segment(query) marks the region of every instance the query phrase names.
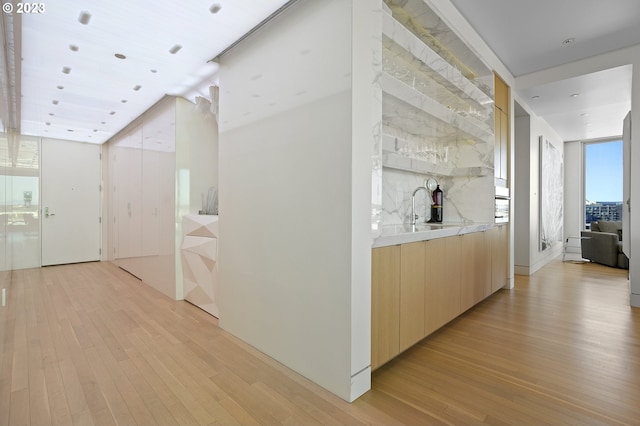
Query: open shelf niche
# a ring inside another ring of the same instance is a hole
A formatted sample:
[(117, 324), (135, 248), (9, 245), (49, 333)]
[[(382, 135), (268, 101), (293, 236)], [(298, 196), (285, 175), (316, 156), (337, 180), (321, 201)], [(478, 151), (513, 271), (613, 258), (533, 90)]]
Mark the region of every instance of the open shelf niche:
[[(382, 19), (382, 74), (379, 81), (382, 92), (382, 182), (383, 188), (382, 223), (405, 223), (410, 203), (406, 194), (430, 177), (436, 178), (445, 192), (445, 200), (449, 207), (445, 212), (445, 220), (483, 222), (492, 219), (494, 133), (493, 73), (473, 51), (421, 0), (407, 0), (401, 8), (390, 0), (386, 0)], [(469, 199), (482, 205), (473, 207), (467, 205)]]

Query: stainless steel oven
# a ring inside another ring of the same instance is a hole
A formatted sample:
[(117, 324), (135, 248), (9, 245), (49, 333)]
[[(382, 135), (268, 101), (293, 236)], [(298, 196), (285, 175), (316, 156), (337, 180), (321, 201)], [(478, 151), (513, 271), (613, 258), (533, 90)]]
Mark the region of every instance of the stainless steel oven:
[(510, 193), (508, 188), (502, 187), (495, 187), (495, 223), (505, 223), (509, 222), (510, 200)]

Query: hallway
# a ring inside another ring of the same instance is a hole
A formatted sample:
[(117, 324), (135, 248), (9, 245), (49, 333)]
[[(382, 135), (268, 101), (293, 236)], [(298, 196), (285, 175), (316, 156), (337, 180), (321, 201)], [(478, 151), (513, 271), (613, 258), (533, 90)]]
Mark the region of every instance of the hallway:
[(95, 424), (494, 424), (552, 423), (557, 424), (637, 424), (640, 414), (640, 310), (630, 308), (626, 271), (590, 264), (563, 263), (555, 261), (531, 277), (516, 276), (516, 289), (495, 294), (377, 371), (373, 375), (373, 389), (350, 405), (218, 328), (216, 319), (188, 303), (170, 300), (111, 263), (86, 263), (0, 273), (3, 286), (7, 288), (7, 306), (0, 309), (0, 425)]

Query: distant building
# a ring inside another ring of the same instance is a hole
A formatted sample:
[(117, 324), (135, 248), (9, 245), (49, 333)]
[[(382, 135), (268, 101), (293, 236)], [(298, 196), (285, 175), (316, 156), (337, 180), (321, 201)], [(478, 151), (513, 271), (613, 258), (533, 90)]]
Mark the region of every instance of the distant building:
[(591, 222), (600, 220), (607, 221), (622, 221), (622, 202), (586, 202), (585, 209), (586, 224), (590, 224)]

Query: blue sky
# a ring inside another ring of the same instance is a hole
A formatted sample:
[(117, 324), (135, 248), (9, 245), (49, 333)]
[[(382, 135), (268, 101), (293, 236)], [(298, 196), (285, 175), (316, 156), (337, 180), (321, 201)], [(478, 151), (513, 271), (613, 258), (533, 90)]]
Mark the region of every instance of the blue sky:
[(622, 141), (605, 143), (593, 143), (585, 145), (585, 155), (586, 159), (585, 164), (585, 184), (586, 200), (593, 201), (622, 201), (623, 182), (622, 177)]

